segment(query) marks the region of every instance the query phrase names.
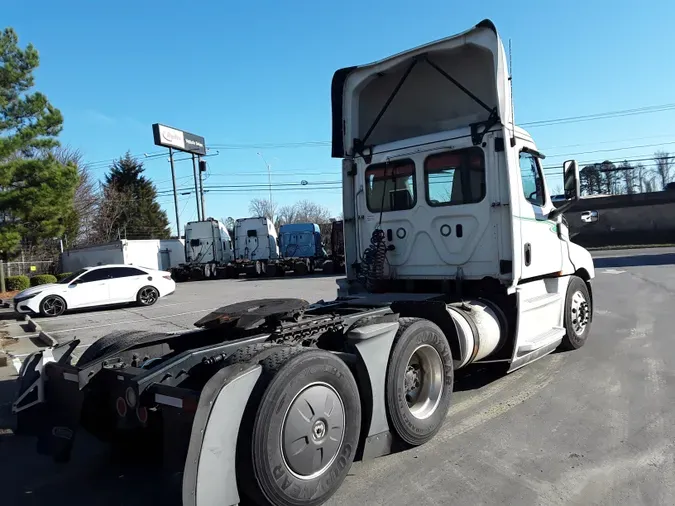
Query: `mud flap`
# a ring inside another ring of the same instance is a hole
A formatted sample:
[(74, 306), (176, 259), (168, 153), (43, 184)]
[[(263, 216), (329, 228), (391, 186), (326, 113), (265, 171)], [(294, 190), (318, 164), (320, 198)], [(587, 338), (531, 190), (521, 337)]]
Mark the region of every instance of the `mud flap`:
[(216, 373), (206, 384), (201, 393), (193, 424), (183, 478), (182, 497), (184, 506), (234, 506), (240, 502), (236, 478), (236, 449), (239, 429), (243, 414), (251, 393), (262, 371), (261, 365), (242, 363), (228, 366)]

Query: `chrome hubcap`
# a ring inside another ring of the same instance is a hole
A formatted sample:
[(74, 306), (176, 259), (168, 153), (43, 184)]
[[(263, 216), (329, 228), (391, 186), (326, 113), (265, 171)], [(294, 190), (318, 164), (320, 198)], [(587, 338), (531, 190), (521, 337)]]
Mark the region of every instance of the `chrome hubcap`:
[(585, 297), (582, 292), (577, 291), (572, 295), (571, 310), (571, 321), (572, 327), (576, 335), (581, 335), (584, 331), (588, 323), (590, 315), (589, 305)]
[(49, 298), (45, 300), (43, 307), (46, 314), (52, 316), (60, 314), (64, 309), (64, 304), (62, 300), (57, 298)]
[(432, 415), (438, 406), (443, 392), (443, 364), (439, 353), (434, 347), (424, 344), (415, 349), (410, 358), (404, 376), (404, 389), (406, 393), (406, 400), (411, 414), (419, 419), (425, 419)]
[(336, 458), (344, 437), (345, 416), (343, 403), (338, 393), (330, 385), (321, 382), (310, 384), (297, 394), (287, 410), (281, 434), (281, 448), (285, 464), (293, 475), (301, 479), (313, 479), (326, 471)]

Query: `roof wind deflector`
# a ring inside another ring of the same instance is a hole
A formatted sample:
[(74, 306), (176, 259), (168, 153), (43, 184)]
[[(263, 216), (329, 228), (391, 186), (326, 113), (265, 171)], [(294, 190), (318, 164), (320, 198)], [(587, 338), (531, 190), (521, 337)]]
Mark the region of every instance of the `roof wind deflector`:
[[(471, 124), (471, 131), (472, 143), (476, 145), (481, 143), (485, 134), (496, 124), (500, 121), (498, 108), (489, 106), (438, 65), (429, 59), (428, 54), (424, 53), (414, 57), (406, 70), (362, 139), (356, 138), (353, 140), (354, 152), (365, 158), (367, 163), (372, 156), (372, 148), (369, 155), (365, 155), (366, 143), (368, 139), (387, 110), (415, 66), (418, 62), (423, 61), (427, 63), (460, 90), (489, 113), (489, 117), (484, 121)], [(480, 126), (484, 128), (479, 131)]]

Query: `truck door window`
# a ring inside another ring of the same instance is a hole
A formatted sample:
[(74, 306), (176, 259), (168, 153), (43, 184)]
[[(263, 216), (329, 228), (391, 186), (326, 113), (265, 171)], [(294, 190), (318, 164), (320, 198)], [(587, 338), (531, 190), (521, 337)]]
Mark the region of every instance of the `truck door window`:
[(521, 178), (525, 197), (532, 205), (543, 206), (545, 202), (543, 180), (537, 158), (530, 153), (524, 152), (520, 152), (519, 157), (519, 162), (521, 174)]
[(366, 200), (369, 211), (374, 212), (383, 212), (412, 209), (416, 202), (415, 164), (412, 160), (408, 159), (373, 165), (367, 168), (365, 175), (366, 183)]
[(483, 150), (477, 147), (469, 148), (435, 154), (426, 158), (424, 167), (427, 203), (432, 206), (442, 206), (478, 203), (484, 199), (486, 191), (485, 160)]

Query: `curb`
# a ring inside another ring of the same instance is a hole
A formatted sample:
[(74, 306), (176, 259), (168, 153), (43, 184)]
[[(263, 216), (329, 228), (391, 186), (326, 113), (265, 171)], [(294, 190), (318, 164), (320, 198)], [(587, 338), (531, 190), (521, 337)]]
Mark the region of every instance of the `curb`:
[(28, 327), (31, 332), (38, 332), (38, 333), (42, 332), (42, 330), (39, 324), (32, 319), (29, 315), (26, 315), (24, 319), (24, 320), (27, 324)]
[(47, 333), (41, 330), (40, 329), (38, 339), (43, 343), (49, 347), (54, 347), (58, 345), (58, 341), (53, 337)]

